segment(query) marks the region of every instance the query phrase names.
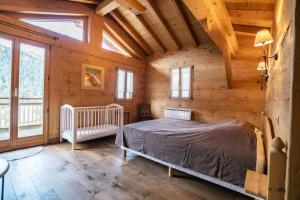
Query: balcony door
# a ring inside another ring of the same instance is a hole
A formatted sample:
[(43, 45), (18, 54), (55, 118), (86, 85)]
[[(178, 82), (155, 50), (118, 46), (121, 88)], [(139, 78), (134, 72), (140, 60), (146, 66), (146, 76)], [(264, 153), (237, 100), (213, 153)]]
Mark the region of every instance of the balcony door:
[(48, 77), (48, 61), (49, 47), (45, 45), (31, 41), (22, 39), (15, 37), (0, 34), (0, 152), (21, 148), (38, 145), (46, 143), (47, 123), (47, 102), (48, 80), (44, 77)]

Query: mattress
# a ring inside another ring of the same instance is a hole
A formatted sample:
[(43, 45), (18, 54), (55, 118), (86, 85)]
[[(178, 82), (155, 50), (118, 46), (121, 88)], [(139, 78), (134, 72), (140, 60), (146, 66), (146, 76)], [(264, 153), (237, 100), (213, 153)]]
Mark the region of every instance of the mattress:
[(183, 167), (230, 183), (238, 186), (243, 187), (247, 170), (256, 170), (257, 146), (257, 140), (254, 131), (254, 126), (244, 121), (238, 120), (227, 120), (213, 124), (203, 123), (192, 121), (164, 118), (162, 119), (152, 120), (127, 125), (120, 128), (117, 133), (116, 140), (116, 145), (123, 146), (169, 163)]
[[(114, 125), (108, 124), (103, 124), (105, 125), (97, 126), (90, 126), (83, 128), (78, 128), (77, 131), (77, 138), (76, 142), (79, 142), (84, 141), (90, 139), (95, 139), (97, 138), (106, 136), (111, 135), (116, 133), (119, 127)], [(72, 134), (70, 134), (70, 131), (64, 131), (62, 137), (71, 141), (72, 139)]]

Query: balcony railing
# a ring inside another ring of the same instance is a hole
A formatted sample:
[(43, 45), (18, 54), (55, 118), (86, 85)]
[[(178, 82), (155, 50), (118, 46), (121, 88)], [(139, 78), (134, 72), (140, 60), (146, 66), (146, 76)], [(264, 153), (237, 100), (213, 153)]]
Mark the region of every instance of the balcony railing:
[[(19, 100), (18, 125), (20, 127), (24, 127), (41, 126), (43, 121), (43, 99), (37, 98), (20, 98)], [(11, 115), (10, 110), (11, 112), (10, 99), (8, 98), (0, 98), (0, 130), (8, 130), (10, 126), (10, 117)]]

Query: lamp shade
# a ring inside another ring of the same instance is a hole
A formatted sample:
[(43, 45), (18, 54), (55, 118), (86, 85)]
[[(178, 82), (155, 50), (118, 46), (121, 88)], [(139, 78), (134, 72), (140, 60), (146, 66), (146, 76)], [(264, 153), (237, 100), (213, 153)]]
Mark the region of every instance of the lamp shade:
[(256, 34), (254, 47), (263, 46), (268, 44), (271, 44), (273, 41), (273, 39), (271, 35), (269, 30), (265, 29), (260, 31), (259, 30)]
[(257, 69), (259, 71), (264, 71), (266, 68), (265, 63), (266, 62), (263, 61), (259, 62)]

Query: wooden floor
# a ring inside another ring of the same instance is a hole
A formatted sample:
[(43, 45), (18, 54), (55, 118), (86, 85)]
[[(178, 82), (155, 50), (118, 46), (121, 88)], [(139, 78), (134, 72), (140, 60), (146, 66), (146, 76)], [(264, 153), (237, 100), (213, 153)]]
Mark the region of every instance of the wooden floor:
[(68, 143), (47, 146), (42, 153), (26, 159), (10, 162), (11, 167), (5, 181), (5, 200), (23, 199), (34, 200), (38, 199), (53, 200), (90, 200), (94, 199), (101, 200), (108, 200), (112, 199), (121, 200), (136, 200), (140, 199), (167, 200), (241, 200), (250, 199), (243, 196), (199, 179), (186, 177), (168, 177), (167, 171), (167, 167), (161, 165), (129, 153), (127, 159), (123, 160), (121, 150), (114, 145), (114, 138), (111, 137), (86, 143), (79, 146), (85, 150), (71, 151), (71, 145)]

